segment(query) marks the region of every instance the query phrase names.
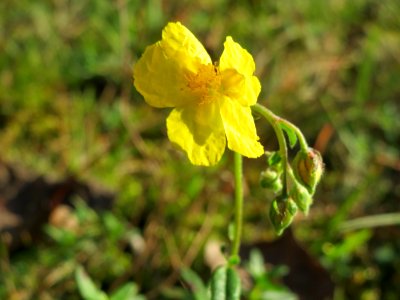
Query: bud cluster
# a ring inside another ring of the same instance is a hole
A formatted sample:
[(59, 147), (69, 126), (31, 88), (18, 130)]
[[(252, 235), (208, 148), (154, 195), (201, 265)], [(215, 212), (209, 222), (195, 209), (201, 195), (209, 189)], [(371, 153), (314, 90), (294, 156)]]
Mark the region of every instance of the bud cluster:
[[(267, 169), (261, 173), (260, 179), (260, 183), (263, 188), (268, 188), (278, 195), (271, 203), (269, 216), (272, 224), (277, 234), (281, 234), (285, 228), (289, 227), (298, 209), (304, 213), (307, 214), (312, 203), (315, 190), (324, 170), (322, 158), (319, 152), (311, 147), (306, 150), (301, 149), (296, 155), (292, 162), (291, 166), (287, 165), (285, 169), (282, 165), (282, 158), (278, 152), (266, 153), (267, 157)], [(288, 182), (282, 182), (282, 178), (289, 178)], [(286, 176), (283, 176), (283, 172), (286, 172)]]
[(260, 185), (264, 188), (272, 190), (274, 193), (279, 194), (282, 190), (283, 185), (282, 184), (282, 160), (280, 154), (277, 152), (266, 152), (267, 160), (267, 169), (261, 172), (260, 177)]

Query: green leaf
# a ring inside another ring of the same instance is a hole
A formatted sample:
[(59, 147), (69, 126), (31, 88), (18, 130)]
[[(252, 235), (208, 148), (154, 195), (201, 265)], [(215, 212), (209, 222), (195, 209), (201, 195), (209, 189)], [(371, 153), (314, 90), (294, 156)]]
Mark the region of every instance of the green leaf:
[(261, 294), (259, 299), (262, 300), (296, 300), (300, 299), (296, 295), (289, 291), (282, 290), (282, 291), (275, 290), (273, 291), (265, 291)]
[(75, 233), (71, 231), (61, 228), (49, 225), (45, 227), (45, 229), (46, 233), (55, 241), (59, 244), (63, 246), (68, 247), (75, 245), (77, 242), (77, 237)]
[(89, 223), (98, 221), (98, 216), (96, 212), (91, 208), (88, 206), (86, 202), (79, 198), (73, 201), (73, 202), (75, 209), (75, 214), (78, 219), (79, 223)]
[(129, 282), (121, 287), (110, 296), (110, 300), (145, 300), (145, 297), (141, 295), (138, 295), (138, 289), (135, 283)]
[(77, 283), (80, 294), (84, 300), (107, 300), (108, 298), (106, 294), (95, 286), (94, 282), (93, 282), (81, 266), (78, 266), (75, 272), (75, 279)]
[(233, 268), (225, 266), (221, 266), (216, 269), (212, 275), (210, 287), (211, 289), (211, 300), (240, 300), (241, 286), (240, 278), (236, 270)]
[(250, 253), (250, 257), (248, 263), (247, 268), (249, 272), (254, 278), (258, 278), (264, 275), (266, 271), (264, 264), (265, 264), (264, 259), (259, 249), (253, 249)]
[(351, 256), (355, 251), (359, 250), (361, 246), (366, 244), (367, 241), (371, 238), (372, 234), (371, 230), (366, 229), (358, 231), (349, 233), (345, 236), (344, 240), (336, 245), (332, 245), (324, 250), (326, 258), (334, 262), (339, 260), (343, 260)]
[(210, 287), (211, 289), (211, 300), (225, 300), (226, 298), (226, 281), (227, 277), (226, 268), (225, 266), (220, 266), (222, 267), (219, 267), (214, 271), (212, 275)]
[(199, 300), (204, 300), (209, 299), (207, 292), (207, 289), (200, 277), (193, 271), (187, 268), (185, 268), (181, 271), (181, 275), (186, 282), (190, 284), (192, 290), (194, 295), (194, 299)]
[(240, 298), (241, 288), (241, 284), (239, 275), (236, 270), (232, 268), (228, 268), (227, 271), (227, 279), (226, 288), (227, 300), (239, 300)]
[(125, 227), (124, 225), (116, 216), (109, 212), (105, 212), (102, 217), (105, 227), (108, 232), (113, 240), (117, 240), (121, 238), (125, 232)]
[(295, 130), (291, 127), (284, 123), (282, 123), (280, 122), (279, 124), (282, 130), (285, 131), (286, 134), (289, 140), (289, 142), (290, 148), (294, 148), (295, 144), (296, 145), (298, 138), (297, 140), (297, 136)]

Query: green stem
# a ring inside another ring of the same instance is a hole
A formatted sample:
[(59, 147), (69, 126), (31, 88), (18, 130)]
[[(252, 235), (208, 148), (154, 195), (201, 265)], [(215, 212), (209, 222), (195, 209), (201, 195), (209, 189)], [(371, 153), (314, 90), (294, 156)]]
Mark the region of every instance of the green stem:
[(262, 116), (270, 123), (274, 130), (278, 140), (279, 148), (280, 153), (282, 158), (283, 170), (282, 178), (283, 184), (283, 191), (282, 195), (287, 197), (288, 193), (288, 182), (287, 178), (288, 168), (288, 154), (286, 142), (284, 134), (282, 129), (278, 124), (284, 120), (277, 116), (265, 107), (258, 104), (255, 104), (252, 108), (253, 110)]
[(276, 115), (271, 111), (265, 107), (259, 104), (255, 104), (255, 105), (251, 107), (254, 111), (260, 114), (267, 119), (268, 122), (273, 126), (274, 123), (280, 124), (279, 123), (283, 124), (288, 127), (289, 127), (295, 132), (299, 142), (301, 150), (303, 151), (307, 151), (309, 147), (308, 146), (307, 142), (304, 136), (299, 128), (290, 122)]
[(243, 191), (242, 172), (243, 174), (242, 165), (242, 156), (238, 153), (234, 152), (234, 169), (235, 191), (235, 205), (234, 228), (234, 236), (231, 254), (231, 263), (235, 264), (239, 263), (239, 251), (242, 231), (243, 221)]

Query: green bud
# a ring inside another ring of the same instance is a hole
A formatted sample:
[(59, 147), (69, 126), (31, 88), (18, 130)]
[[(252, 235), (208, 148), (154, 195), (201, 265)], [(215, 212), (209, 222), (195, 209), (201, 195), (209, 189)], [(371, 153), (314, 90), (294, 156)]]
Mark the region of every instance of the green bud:
[(238, 255), (231, 255), (228, 260), (228, 264), (232, 266), (237, 265), (241, 264), (240, 263), (240, 256)]
[(312, 195), (314, 194), (316, 186), (318, 183), (323, 173), (324, 167), (323, 161), (321, 156), (319, 152), (313, 148), (309, 148), (306, 152), (300, 151), (297, 153), (293, 161), (293, 171), (296, 178), (301, 184), (307, 188), (308, 192)]
[(261, 172), (260, 179), (260, 184), (263, 188), (267, 188), (272, 190), (273, 192), (278, 193), (282, 190), (282, 181), (280, 177), (280, 174), (274, 170), (268, 169), (265, 171)]
[(301, 211), (306, 214), (308, 214), (309, 208), (313, 201), (312, 197), (306, 188), (300, 184), (296, 183), (295, 183), (291, 191), (290, 190), (290, 195), (293, 200)]
[(281, 167), (282, 158), (279, 152), (277, 151), (271, 152), (267, 151), (265, 152), (267, 165), (270, 167), (274, 167), (278, 169), (282, 168)]
[(289, 197), (282, 197), (282, 196), (275, 199), (271, 204), (269, 215), (272, 224), (277, 234), (280, 235), (283, 233), (284, 229), (288, 227), (292, 222), (295, 215), (297, 211), (297, 206), (295, 202)]

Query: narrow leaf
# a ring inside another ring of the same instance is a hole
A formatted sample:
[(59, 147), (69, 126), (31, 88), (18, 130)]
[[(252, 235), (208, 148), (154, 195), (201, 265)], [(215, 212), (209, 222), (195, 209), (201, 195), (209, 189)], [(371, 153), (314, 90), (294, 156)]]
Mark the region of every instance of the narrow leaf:
[(88, 275), (80, 265), (76, 270), (75, 273), (75, 279), (77, 283), (80, 294), (84, 300), (104, 300), (108, 299), (108, 298), (105, 293), (96, 287), (94, 283)]
[(220, 266), (222, 267), (219, 267), (214, 271), (212, 275), (210, 287), (211, 289), (211, 300), (226, 300), (226, 292), (227, 268), (224, 266)]
[(297, 141), (297, 136), (295, 130), (291, 127), (288, 126), (284, 123), (279, 123), (280, 126), (283, 131), (285, 131), (286, 134), (289, 140), (290, 149), (291, 148), (292, 148), (296, 145)]
[(236, 270), (232, 268), (228, 268), (227, 271), (227, 277), (226, 290), (227, 300), (240, 300), (241, 286), (240, 278)]
[(117, 290), (111, 295), (110, 300), (145, 300), (144, 296), (139, 295), (137, 294), (138, 290), (136, 285), (134, 283), (130, 282), (121, 287)]
[(206, 286), (204, 284), (200, 277), (193, 271), (187, 268), (186, 268), (181, 271), (181, 275), (186, 282), (190, 284), (193, 293), (196, 300), (204, 300), (208, 299)]

